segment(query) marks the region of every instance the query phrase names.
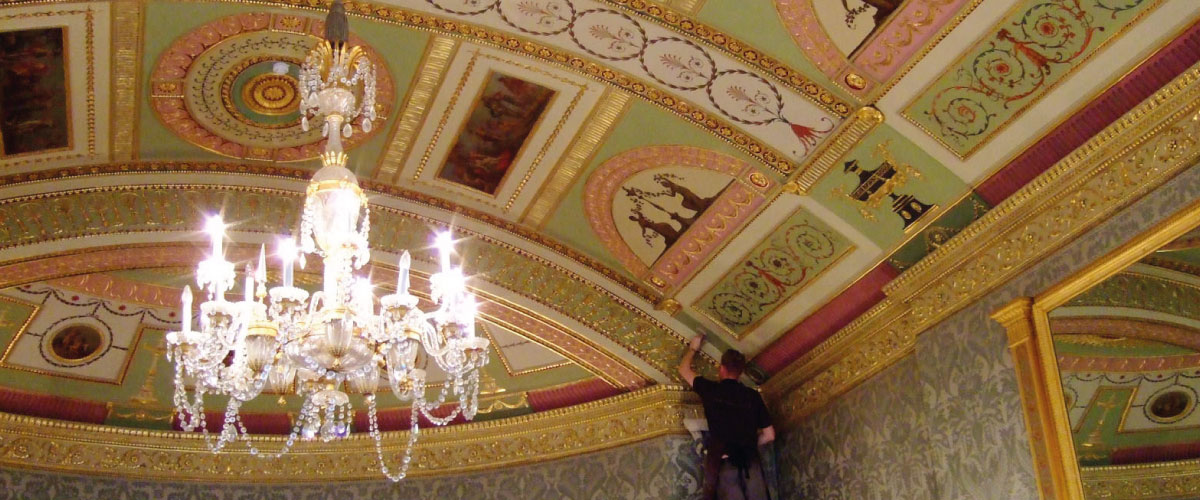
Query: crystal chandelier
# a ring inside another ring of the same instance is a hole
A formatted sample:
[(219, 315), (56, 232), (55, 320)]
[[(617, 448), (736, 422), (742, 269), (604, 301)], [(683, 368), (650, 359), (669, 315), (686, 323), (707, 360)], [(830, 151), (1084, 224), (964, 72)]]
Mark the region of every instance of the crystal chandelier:
[[(289, 452), (298, 439), (330, 441), (349, 436), (354, 412), (350, 394), (361, 394), (367, 408), (368, 427), (383, 474), (395, 482), (407, 475), (421, 415), (436, 425), (444, 425), (460, 415), (471, 420), (477, 411), (480, 369), (487, 363), (488, 340), (474, 336), (476, 305), (461, 269), (451, 266), (453, 244), (448, 232), (437, 236), (441, 270), (431, 276), (431, 299), (438, 309), (428, 313), (417, 308), (418, 298), (409, 293), (409, 252), (401, 254), (396, 293), (375, 299), (370, 280), (354, 274), (371, 259), (368, 245), (369, 215), (367, 199), (350, 170), (340, 137), (350, 137), (356, 118), (365, 132), (374, 118), (374, 72), (363, 48), (347, 46), (348, 25), (340, 0), (335, 1), (326, 22), (326, 38), (310, 52), (300, 72), (302, 126), (307, 127), (309, 117), (325, 120), (322, 133), (327, 139), (320, 169), (309, 182), (302, 214), (299, 245), (292, 239), (282, 239), (277, 252), (282, 264), (282, 285), (267, 289), (265, 248), (260, 252), (256, 268), (247, 264), (241, 301), (228, 301), (224, 295), (236, 284), (235, 266), (223, 257), (225, 224), (218, 215), (209, 218), (205, 229), (211, 239), (211, 255), (197, 265), (196, 280), (208, 299), (199, 305), (199, 331), (192, 330), (192, 288), (185, 287), (182, 297), (182, 330), (167, 334), (168, 358), (176, 364), (174, 403), (181, 427), (186, 431), (200, 430), (214, 454), (235, 441), (244, 441), (253, 455), (275, 458)], [(264, 393), (300, 395), (304, 403), (282, 448), (265, 454), (254, 445), (238, 411), (242, 404)], [(384, 379), (395, 397), (411, 404), (411, 427), (405, 453), (398, 467), (388, 467), (383, 452), (375, 399)], [(315, 254), (323, 260), (323, 289), (312, 293), (294, 286), (293, 263), (304, 254)], [(210, 394), (229, 398), (220, 431), (213, 439), (206, 421), (204, 399)], [(424, 369), (430, 359), (448, 375), (438, 391), (427, 391)], [(436, 416), (434, 410), (447, 404), (454, 404), (448, 415)]]

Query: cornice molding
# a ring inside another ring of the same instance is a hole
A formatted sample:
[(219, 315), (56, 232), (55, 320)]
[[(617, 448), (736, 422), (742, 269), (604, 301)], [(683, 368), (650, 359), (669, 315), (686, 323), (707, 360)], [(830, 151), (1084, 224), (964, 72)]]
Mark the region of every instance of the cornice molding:
[[(101, 235), (134, 237), (129, 243), (145, 240), (145, 234), (184, 231), (199, 224), (200, 212), (178, 207), (223, 207), (229, 220), (255, 220), (253, 232), (287, 232), (298, 211), (301, 194), (293, 190), (222, 184), (194, 184), (176, 177), (173, 184), (141, 184), (59, 191), (46, 187), (51, 192), (0, 200), (0, 220), (18, 221), (11, 226), (0, 226), (1, 251), (46, 242)], [(634, 355), (660, 374), (654, 378), (663, 381), (675, 378), (674, 368), (688, 341), (681, 332), (657, 318), (651, 302), (638, 306), (591, 274), (548, 257), (544, 251), (533, 251), (518, 240), (497, 237), (456, 223), (456, 231), (471, 237), (468, 268), (488, 269), (486, 282), (571, 319), (603, 336), (611, 347)], [(451, 224), (443, 214), (430, 215), (394, 208), (378, 199), (373, 201), (373, 248), (396, 252), (401, 248), (420, 248), (418, 236), (433, 226), (447, 226)], [(62, 277), (60, 259), (86, 260), (86, 266), (101, 265), (93, 256), (81, 259), (76, 255), (36, 255), (5, 277), (21, 275), (27, 281)], [(705, 354), (699, 370), (706, 374), (715, 373), (715, 360)], [(154, 267), (138, 262), (120, 261), (122, 268)], [(83, 248), (107, 243), (84, 243)], [(3, 262), (6, 269), (14, 262)]]
[(972, 303), (1196, 162), (1200, 155), (1200, 67), (1193, 67), (936, 250), (884, 288), (889, 297), (771, 379), (763, 389), (785, 420), (792, 421), (814, 411), (910, 352), (921, 332)]
[(1084, 493), (1086, 498), (1107, 498), (1131, 500), (1194, 497), (1200, 495), (1200, 459), (1146, 464), (1112, 466), (1080, 467)]
[[(209, 451), (201, 434), (127, 429), (5, 414), (0, 414), (0, 466), (49, 470), (81, 474), (117, 476), (132, 479), (183, 480), (214, 482), (307, 482), (379, 480), (373, 441), (360, 433), (335, 443), (299, 442), (289, 454), (277, 459), (266, 459), (251, 455), (244, 446), (234, 444), (218, 455)], [(422, 438), (416, 447), (410, 477), (437, 477), (537, 463), (612, 448), (666, 435), (685, 435), (684, 418), (698, 418), (701, 412), (696, 395), (678, 386), (656, 386), (639, 391), (562, 409), (485, 422), (421, 429)], [(384, 432), (384, 455), (393, 461), (404, 450), (408, 431)], [(282, 447), (285, 436), (255, 436), (255, 445), (265, 452)]]

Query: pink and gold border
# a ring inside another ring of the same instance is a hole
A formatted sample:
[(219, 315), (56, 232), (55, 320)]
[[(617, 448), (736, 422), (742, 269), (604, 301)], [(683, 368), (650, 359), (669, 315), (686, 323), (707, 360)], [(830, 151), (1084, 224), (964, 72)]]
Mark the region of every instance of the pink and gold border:
[[(711, 254), (765, 203), (765, 194), (776, 186), (776, 182), (756, 170), (748, 163), (733, 157), (698, 147), (673, 145), (644, 147), (625, 152), (606, 161), (588, 178), (584, 198), (584, 208), (589, 224), (609, 251), (635, 276), (651, 284), (656, 291), (667, 294), (685, 283)], [(666, 166), (707, 169), (734, 177), (734, 181), (685, 233), (650, 266), (642, 262), (619, 234), (612, 211), (614, 196), (627, 179), (642, 171)]]
[(968, 4), (976, 5), (982, 0), (908, 0), (850, 57), (842, 53), (819, 22), (811, 0), (776, 0), (776, 7), (786, 28), (808, 58), (824, 73), (840, 86), (861, 98), (873, 94), (893, 77), (900, 73), (919, 56), (919, 51), (941, 31)]
[[(221, 137), (217, 132), (207, 129), (192, 117), (185, 98), (188, 71), (195, 59), (210, 48), (231, 37), (261, 31), (271, 31), (311, 35), (315, 44), (323, 34), (324, 24), (319, 20), (302, 16), (266, 13), (245, 13), (218, 19), (190, 31), (172, 43), (160, 56), (151, 73), (150, 90), (151, 108), (165, 126), (175, 134), (189, 143), (222, 155), (237, 158), (273, 161), (299, 161), (318, 157), (323, 147), (324, 139), (296, 147), (272, 148), (243, 144)], [(375, 64), (378, 114), (385, 119), (389, 116), (393, 107), (395, 88), (389, 72), (378, 53), (356, 36), (351, 35), (351, 43), (362, 46)], [(352, 147), (373, 136), (373, 133), (359, 133), (346, 140), (348, 147)], [(377, 124), (374, 133), (386, 128)]]
[[(100, 296), (166, 306), (178, 305), (174, 289), (145, 283), (137, 283), (96, 273), (128, 269), (189, 267), (203, 257), (202, 248), (189, 244), (111, 247), (51, 256), (0, 266), (0, 289), (35, 282), (44, 281), (74, 289), (81, 289)], [(565, 328), (542, 319), (534, 312), (527, 311), (485, 293), (487, 300), (480, 305), (481, 313), (490, 320), (516, 330), (596, 374), (615, 387), (631, 390), (645, 386), (649, 381), (644, 375)], [(395, 283), (395, 269), (376, 265), (370, 271), (379, 283)], [(230, 248), (230, 259), (247, 260), (253, 258), (255, 250), (252, 246)], [(320, 273), (319, 263), (312, 263), (306, 272)], [(418, 273), (413, 282), (419, 286), (427, 280)]]

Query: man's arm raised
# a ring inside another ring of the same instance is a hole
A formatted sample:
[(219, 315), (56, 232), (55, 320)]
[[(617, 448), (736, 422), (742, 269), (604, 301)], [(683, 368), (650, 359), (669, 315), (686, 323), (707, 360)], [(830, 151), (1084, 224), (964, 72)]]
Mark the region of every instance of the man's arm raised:
[(686, 381), (689, 386), (693, 386), (696, 375), (691, 365), (695, 354), (700, 348), (704, 339), (704, 335), (698, 335), (690, 341), (688, 350), (683, 357), (679, 366), (678, 371), (682, 378)]

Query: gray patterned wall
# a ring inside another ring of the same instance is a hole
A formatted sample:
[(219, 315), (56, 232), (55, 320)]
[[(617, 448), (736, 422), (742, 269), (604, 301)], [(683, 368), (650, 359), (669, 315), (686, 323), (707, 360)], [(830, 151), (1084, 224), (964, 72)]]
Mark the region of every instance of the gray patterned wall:
[(1029, 446), (1005, 330), (989, 317), (993, 311), (1017, 297), (1036, 295), (1200, 197), (1200, 166), (1191, 168), (1000, 288), (919, 336), (914, 353), (825, 407), (780, 440), (781, 498), (813, 500), (932, 499), (957, 500), (1037, 499)]
[(394, 485), (386, 481), (304, 485), (251, 485), (153, 482), (8, 469), (0, 469), (0, 499), (7, 500), (335, 500), (374, 499), (403, 500), (453, 500), (628, 499), (650, 500), (699, 498), (699, 460), (690, 437), (668, 436), (610, 450), (529, 466), (503, 469), (446, 478), (406, 479)]

